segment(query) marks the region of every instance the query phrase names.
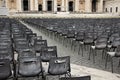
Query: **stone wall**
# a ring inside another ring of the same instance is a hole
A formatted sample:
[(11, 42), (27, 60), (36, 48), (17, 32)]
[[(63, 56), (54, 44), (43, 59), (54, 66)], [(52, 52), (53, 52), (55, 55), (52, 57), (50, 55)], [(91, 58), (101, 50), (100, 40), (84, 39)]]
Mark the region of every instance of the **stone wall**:
[[(92, 1), (94, 0), (56, 0), (56, 3), (54, 7), (56, 9), (53, 9), (53, 11), (57, 11), (55, 10), (59, 7), (61, 8), (61, 11), (67, 12), (68, 10), (69, 1), (73, 1), (74, 9), (73, 11), (78, 12), (92, 12)], [(97, 3), (96, 10), (97, 8), (96, 12), (104, 12), (102, 11), (107, 12), (105, 11), (110, 12), (111, 12), (110, 10), (112, 7), (112, 13), (117, 13), (115, 12), (119, 13), (120, 11), (120, 0), (98, 0)], [(8, 9), (9, 9), (9, 12), (23, 12), (23, 8), (22, 3), (23, 5), (22, 1), (24, 0), (6, 0), (6, 4)], [(38, 11), (38, 5), (41, 4), (42, 6), (42, 11), (47, 11), (47, 5), (45, 4), (48, 4), (44, 2), (48, 0), (29, 0), (30, 6), (29, 12), (30, 11)], [(0, 7), (1, 5), (1, 0), (0, 1)], [(117, 12), (116, 9), (116, 8), (118, 8)], [(54, 1), (55, 1), (55, 0), (51, 0)], [(59, 6), (57, 6), (58, 4)]]
[[(120, 13), (120, 0), (105, 0), (104, 11), (104, 12), (115, 13)], [(117, 12), (116, 9), (116, 8), (118, 8)], [(111, 9), (113, 10), (110, 10)]]

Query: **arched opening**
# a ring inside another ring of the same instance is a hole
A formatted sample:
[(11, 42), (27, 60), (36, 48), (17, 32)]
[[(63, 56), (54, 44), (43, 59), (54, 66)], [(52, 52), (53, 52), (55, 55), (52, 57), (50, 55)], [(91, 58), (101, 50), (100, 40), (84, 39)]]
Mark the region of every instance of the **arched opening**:
[(52, 11), (52, 1), (47, 1), (47, 11)]
[(41, 11), (42, 11), (42, 5), (40, 3), (38, 6), (38, 10)]
[(104, 2), (103, 0), (103, 6), (104, 12), (108, 12), (105, 6), (106, 4), (105, 0)]
[(71, 11), (73, 11), (73, 6), (74, 8), (73, 3), (73, 1), (70, 1), (69, 4), (69, 11), (73, 12)]
[(60, 5), (57, 5), (57, 11), (60, 12), (61, 10), (61, 9)]
[(92, 0), (92, 12), (96, 12), (97, 10), (97, 0)]
[(23, 0), (23, 11), (28, 11), (29, 9), (29, 0)]

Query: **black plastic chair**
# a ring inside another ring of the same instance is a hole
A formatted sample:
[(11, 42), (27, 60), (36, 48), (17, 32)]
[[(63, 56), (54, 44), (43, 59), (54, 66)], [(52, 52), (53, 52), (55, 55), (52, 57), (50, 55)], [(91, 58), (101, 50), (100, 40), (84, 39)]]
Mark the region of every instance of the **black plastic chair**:
[(42, 36), (33, 36), (32, 38), (31, 36), (30, 45), (33, 46), (37, 40), (42, 40)]
[(102, 60), (107, 49), (107, 39), (105, 38), (98, 38), (94, 43), (94, 44), (95, 45), (91, 46), (89, 54), (89, 61), (90, 59), (91, 52), (93, 55), (93, 61), (95, 64), (95, 57), (97, 53), (96, 54), (96, 50), (102, 50)]
[(43, 72), (41, 60), (39, 57), (23, 57), (19, 58), (19, 61), (17, 62), (16, 69), (16, 80), (18, 80), (18, 78), (23, 78), (21, 77), (25, 78), (32, 77), (37, 77), (39, 80), (39, 76), (42, 76), (43, 78)]
[(47, 47), (47, 40), (36, 40), (34, 46), (33, 46), (35, 51), (38, 53), (40, 53), (42, 48), (45, 47)]
[(69, 72), (71, 72), (70, 61), (70, 57), (68, 56), (64, 57), (57, 57), (51, 58), (49, 62), (48, 73), (51, 75), (66, 75), (64, 76), (69, 75), (67, 76), (71, 77), (71, 73)]
[(49, 62), (50, 59), (56, 57), (57, 57), (57, 47), (55, 46), (49, 46), (47, 47), (43, 47), (40, 55), (42, 61), (45, 62)]
[[(105, 68), (107, 68), (108, 59), (110, 58), (111, 64), (111, 70), (113, 74), (114, 70), (113, 67), (114, 69), (113, 64), (113, 58), (119, 58), (120, 58), (120, 46), (119, 44), (115, 51), (108, 51), (107, 53), (105, 65)], [(118, 67), (120, 67), (120, 59), (119, 59), (119, 63)]]

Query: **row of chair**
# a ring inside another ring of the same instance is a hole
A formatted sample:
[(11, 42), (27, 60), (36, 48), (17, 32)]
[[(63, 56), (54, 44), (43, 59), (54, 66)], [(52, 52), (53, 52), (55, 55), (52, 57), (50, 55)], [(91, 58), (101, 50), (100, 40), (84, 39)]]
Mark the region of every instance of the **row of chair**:
[[(22, 19), (23, 21), (27, 23), (35, 26), (39, 29), (45, 34), (58, 41), (62, 43), (67, 47), (70, 45), (73, 50), (75, 51), (77, 45), (75, 44), (78, 44), (78, 54), (82, 54), (80, 55), (84, 56), (86, 50), (88, 54), (88, 58), (90, 61), (92, 55), (93, 57), (93, 61), (95, 64), (95, 58), (97, 54), (96, 50), (102, 50), (101, 56), (103, 56), (100, 58), (104, 60), (105, 57), (105, 66), (107, 66), (107, 60), (109, 56), (113, 55), (112, 57), (117, 57), (115, 56), (116, 54), (118, 59), (119, 56), (120, 58), (118, 50), (120, 43), (120, 25), (119, 23), (120, 19), (87, 19), (88, 18), (84, 19), (46, 19), (33, 18), (29, 19)], [(113, 71), (113, 60), (111, 60), (111, 61), (112, 73)], [(117, 53), (116, 51), (117, 49)], [(114, 54), (113, 53), (114, 51)]]
[[(45, 76), (44, 65), (43, 67), (42, 63), (45, 62), (49, 63), (48, 71), (47, 74), (54, 75), (63, 75), (67, 76), (68, 74), (69, 78), (71, 76), (70, 71), (71, 73), (70, 62), (70, 58), (69, 56), (59, 57), (57, 55), (57, 47), (55, 46), (48, 46), (47, 44), (47, 40), (43, 40), (42, 37), (43, 36), (37, 36), (37, 34), (32, 32), (32, 30), (28, 28), (18, 21), (14, 19), (7, 19), (7, 18), (0, 21), (0, 58), (0, 80), (5, 80), (11, 78), (14, 80), (16, 80), (20, 78), (33, 77), (37, 77), (38, 79), (41, 75), (44, 80), (46, 75)], [(4, 22), (5, 21), (7, 22)]]

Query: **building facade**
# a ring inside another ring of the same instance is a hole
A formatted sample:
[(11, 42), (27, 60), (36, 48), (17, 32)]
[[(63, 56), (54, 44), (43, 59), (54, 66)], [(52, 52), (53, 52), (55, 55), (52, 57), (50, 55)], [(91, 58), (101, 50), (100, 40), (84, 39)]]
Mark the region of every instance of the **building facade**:
[(8, 8), (9, 12), (39, 12), (37, 11), (46, 12), (82, 12), (80, 13), (89, 12), (120, 12), (120, 0), (0, 0), (0, 7), (4, 7), (3, 6)]

